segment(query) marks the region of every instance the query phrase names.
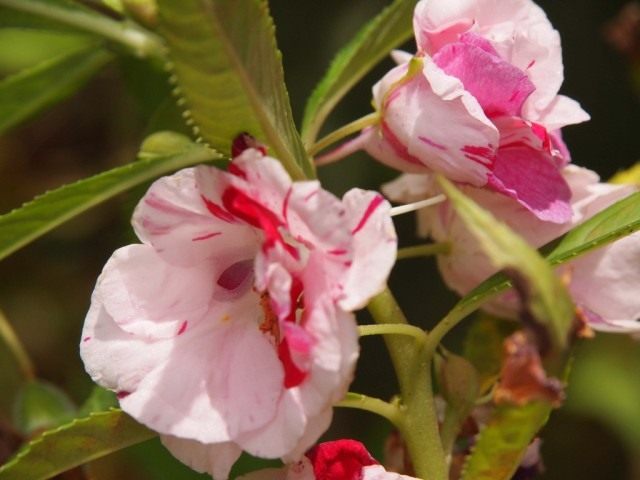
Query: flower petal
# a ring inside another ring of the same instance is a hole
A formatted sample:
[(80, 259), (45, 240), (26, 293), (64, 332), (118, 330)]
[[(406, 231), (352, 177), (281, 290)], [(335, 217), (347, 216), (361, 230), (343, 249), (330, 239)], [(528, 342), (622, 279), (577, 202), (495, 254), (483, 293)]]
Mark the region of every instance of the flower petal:
[[(251, 230), (237, 221), (221, 207), (220, 193), (211, 195), (212, 191), (222, 192), (226, 184), (224, 173), (212, 167), (201, 166), (182, 170), (171, 176), (161, 178), (154, 183), (135, 209), (132, 222), (139, 238), (144, 242), (153, 246), (165, 260), (179, 266), (192, 266), (225, 250), (232, 256), (247, 256), (247, 252), (256, 250), (256, 239)], [(208, 190), (203, 192), (198, 179), (202, 177), (208, 178)], [(203, 193), (210, 195), (203, 199)]]
[[(430, 59), (424, 58), (423, 69), (389, 92), (384, 104), (382, 134), (406, 165), (422, 163), (428, 169), (442, 173), (453, 180), (481, 186), (485, 184), (494, 151), (498, 144), (498, 131), (486, 116), (477, 100), (465, 90), (460, 80), (446, 74)], [(483, 155), (470, 155), (469, 152), (483, 152)], [(450, 125), (456, 125), (455, 129), (451, 129)], [(416, 171), (414, 165), (410, 171)]]
[(163, 444), (177, 459), (199, 473), (208, 473), (212, 476), (214, 480), (227, 480), (231, 469), (236, 460), (240, 457), (242, 451), (236, 444), (229, 442), (210, 444), (203, 444), (194, 440), (183, 439), (166, 435), (160, 436)]
[(504, 149), (500, 151), (488, 186), (496, 191), (515, 199), (542, 220), (559, 224), (568, 222), (573, 214), (569, 203), (571, 193), (568, 186), (559, 172), (548, 160), (545, 156), (534, 150), (525, 147)]
[(500, 58), (489, 42), (475, 34), (466, 33), (460, 37), (460, 41), (443, 46), (433, 58), (434, 62), (446, 73), (459, 79), (467, 91), (473, 95), (480, 104), (488, 117), (503, 115), (515, 116), (520, 114), (524, 102), (536, 88), (523, 71)]
[(359, 189), (352, 189), (344, 195), (343, 201), (353, 234), (353, 259), (348, 271), (348, 276), (344, 284), (343, 295), (339, 305), (346, 310), (351, 311), (364, 307), (371, 298), (383, 290), (396, 258), (397, 238), (390, 214), (390, 206), (379, 194)]
[(177, 267), (163, 261), (151, 246), (143, 245), (131, 245), (117, 250), (106, 264), (96, 286), (105, 309), (119, 327), (127, 332), (147, 338), (166, 338), (179, 335), (182, 327), (188, 323), (192, 325), (199, 321), (208, 310), (214, 287), (215, 271), (210, 264), (205, 263), (191, 268)]

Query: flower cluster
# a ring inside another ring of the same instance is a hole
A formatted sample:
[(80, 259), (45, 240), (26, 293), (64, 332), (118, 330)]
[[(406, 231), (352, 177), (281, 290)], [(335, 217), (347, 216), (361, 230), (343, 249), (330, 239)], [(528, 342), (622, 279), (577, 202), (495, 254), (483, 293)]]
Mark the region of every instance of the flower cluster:
[(416, 173), (438, 172), (457, 182), (486, 188), (514, 199), (542, 220), (563, 224), (571, 218), (570, 190), (559, 170), (571, 160), (560, 133), (562, 127), (588, 120), (588, 116), (575, 101), (558, 94), (563, 78), (560, 38), (541, 9), (530, 0), (422, 0), (416, 5), (414, 27), (418, 51), (416, 55), (396, 54), (399, 65), (388, 73), (373, 89), (374, 104), (380, 116), (378, 124), (363, 131), (362, 135), (343, 149), (345, 153), (357, 148), (363, 148), (379, 161), (405, 172)]
[[(640, 254), (640, 234), (635, 233), (608, 246), (586, 254), (563, 265), (558, 272), (568, 283), (568, 287), (579, 312), (594, 330), (620, 332), (640, 332), (640, 300), (634, 293), (640, 283), (640, 276), (636, 267)], [(602, 210), (632, 193), (636, 187), (602, 183), (594, 172), (570, 164), (561, 171), (572, 192), (571, 202), (572, 219), (562, 224), (542, 221), (530, 212), (508, 198), (487, 190), (469, 186), (463, 187), (464, 193), (505, 223), (535, 247), (540, 247), (555, 239)], [(445, 202), (433, 209), (420, 211), (418, 215), (419, 234), (451, 244), (450, 253), (438, 257), (439, 268), (445, 281), (453, 290), (463, 295), (494, 273), (495, 269), (481, 247), (449, 204)], [(385, 192), (392, 200), (411, 201), (440, 192), (430, 175), (406, 174), (384, 187)], [(483, 307), (493, 313), (507, 317), (516, 317), (519, 309), (518, 300), (514, 292), (508, 292)]]
[(358, 351), (356, 324), (352, 313), (382, 289), (395, 258), (396, 240), (387, 202), (377, 193), (353, 189), (341, 201), (312, 181), (293, 183), (280, 164), (257, 149), (247, 149), (232, 161), (228, 172), (204, 166), (184, 170), (155, 182), (134, 211), (133, 224), (142, 243), (117, 249), (105, 266), (95, 288), (83, 332), (81, 354), (88, 372), (97, 383), (117, 392), (122, 410), (161, 434), (165, 445), (178, 457), (196, 469), (223, 479), (242, 450), (264, 458), (298, 457), (313, 444), (330, 423), (333, 404), (342, 399), (351, 380)]
[[(122, 410), (161, 435), (162, 443), (184, 463), (219, 480), (228, 478), (231, 467), (243, 451), (259, 457), (284, 459), (286, 467), (251, 473), (244, 480), (413, 480), (406, 476), (385, 471), (358, 442), (343, 440), (313, 446), (329, 426), (334, 405), (343, 399), (351, 381), (359, 351), (354, 311), (365, 306), (384, 286), (396, 258), (397, 241), (387, 201), (378, 193), (353, 188), (340, 199), (322, 189), (318, 181), (293, 182), (280, 163), (250, 137), (240, 136), (234, 144), (232, 160), (226, 171), (206, 166), (185, 169), (155, 182), (135, 209), (132, 224), (141, 243), (122, 247), (111, 256), (98, 280), (82, 334), (81, 356), (95, 382), (117, 393)], [(548, 243), (633, 191), (632, 187), (602, 183), (594, 172), (573, 165), (559, 130), (590, 118), (575, 101), (558, 94), (563, 78), (560, 38), (541, 9), (530, 0), (419, 0), (414, 13), (417, 54), (394, 53), (398, 64), (372, 88), (377, 120), (350, 142), (318, 161), (328, 161), (360, 148), (405, 174), (383, 188), (388, 198), (407, 203), (441, 194), (433, 173), (448, 176), (469, 196), (537, 248)], [(560, 267), (581, 316), (593, 329), (619, 332), (640, 331), (640, 298), (633, 293), (640, 280), (640, 237), (640, 232)], [(452, 206), (446, 202), (419, 212), (419, 233), (450, 245), (448, 253), (439, 255), (438, 264), (447, 285), (464, 295), (496, 270)], [(503, 369), (497, 391), (503, 400), (519, 404), (541, 398), (560, 404), (563, 384), (546, 377), (536, 347), (517, 334), (509, 342), (511, 359)], [(494, 313), (512, 318), (522, 308), (516, 295), (509, 291), (485, 306)], [(524, 392), (513, 388), (526, 383)]]

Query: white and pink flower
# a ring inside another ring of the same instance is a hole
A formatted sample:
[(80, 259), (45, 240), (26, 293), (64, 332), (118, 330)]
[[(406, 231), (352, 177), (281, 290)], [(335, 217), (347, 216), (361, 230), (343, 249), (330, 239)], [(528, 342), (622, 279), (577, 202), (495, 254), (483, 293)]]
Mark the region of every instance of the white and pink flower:
[(97, 383), (117, 392), (122, 410), (162, 435), (163, 442), (176, 456), (197, 470), (211, 472), (216, 479), (223, 479), (242, 450), (261, 457), (297, 457), (310, 447), (330, 424), (332, 405), (342, 398), (352, 378), (358, 347), (356, 324), (351, 310), (363, 307), (383, 287), (395, 259), (396, 239), (387, 204), (379, 194), (353, 189), (340, 200), (321, 188), (317, 181), (293, 183), (280, 164), (256, 149), (247, 149), (231, 163), (228, 173), (205, 165), (184, 170), (155, 182), (137, 207), (132, 221), (142, 244), (129, 245), (116, 251), (106, 264), (96, 286), (83, 332), (80, 352), (88, 372)]
[(375, 460), (361, 443), (354, 440), (339, 440), (319, 444), (304, 455), (301, 460), (279, 469), (268, 469), (257, 471), (242, 477), (237, 480), (418, 480), (413, 477), (387, 471)]
[(383, 163), (405, 172), (414, 173), (438, 172), (459, 183), (486, 188), (514, 199), (542, 220), (557, 223), (567, 222), (571, 218), (570, 191), (559, 170), (571, 160), (560, 134), (560, 128), (588, 120), (588, 116), (575, 101), (558, 94), (563, 78), (560, 38), (541, 9), (530, 0), (422, 0), (415, 6), (414, 27), (418, 49), (416, 56), (410, 59), (396, 54), (402, 63), (387, 74), (373, 89), (374, 105), (380, 115), (379, 124), (364, 130), (361, 136), (324, 158), (330, 160), (361, 148)]
[[(569, 289), (574, 301), (592, 328), (596, 330), (616, 332), (640, 332), (640, 297), (635, 293), (640, 285), (640, 273), (636, 270), (640, 257), (640, 233), (635, 233), (604, 247), (588, 253), (561, 266), (559, 270), (569, 281)], [(570, 165), (561, 171), (572, 192), (572, 220), (563, 224), (544, 222), (512, 199), (487, 190), (468, 186), (462, 188), (463, 192), (538, 249), (634, 191), (634, 187), (599, 182), (599, 176), (590, 170)], [(431, 237), (438, 242), (451, 242), (450, 254), (438, 255), (438, 266), (447, 285), (463, 296), (495, 272), (495, 268), (478, 243), (449, 203), (445, 202), (435, 207), (418, 212), (419, 234)], [(391, 199), (404, 202), (415, 201), (440, 192), (430, 175), (406, 174), (383, 188)], [(513, 292), (508, 292), (485, 305), (486, 309), (501, 316), (517, 317), (517, 298)]]

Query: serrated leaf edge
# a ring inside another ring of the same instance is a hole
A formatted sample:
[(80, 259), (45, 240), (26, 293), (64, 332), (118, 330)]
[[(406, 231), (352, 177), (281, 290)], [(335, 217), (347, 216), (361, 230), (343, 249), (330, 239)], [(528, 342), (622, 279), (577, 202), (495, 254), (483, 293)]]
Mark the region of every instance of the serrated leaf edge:
[[(119, 413), (126, 415), (121, 409), (115, 408), (111, 408), (107, 411), (99, 412), (91, 412), (88, 416), (74, 419), (68, 423), (44, 432), (34, 439), (30, 441), (25, 445), (6, 463), (0, 467), (0, 475), (13, 466), (18, 463), (26, 456), (38, 445), (45, 441), (49, 437), (55, 435), (72, 428), (80, 424), (88, 422), (97, 417), (107, 416), (115, 413)], [(156, 433), (149, 430), (150, 435), (149, 438), (153, 437)], [(140, 424), (139, 424), (142, 428), (147, 428)]]

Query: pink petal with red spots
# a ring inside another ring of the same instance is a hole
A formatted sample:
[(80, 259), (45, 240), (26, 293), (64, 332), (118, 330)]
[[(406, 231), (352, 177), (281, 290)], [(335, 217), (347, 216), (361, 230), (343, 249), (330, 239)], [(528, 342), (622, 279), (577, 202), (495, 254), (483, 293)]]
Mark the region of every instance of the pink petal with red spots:
[(216, 274), (212, 264), (204, 262), (200, 265), (187, 268), (178, 267), (163, 261), (152, 247), (145, 245), (131, 245), (117, 250), (106, 264), (97, 284), (105, 310), (123, 331), (151, 339), (172, 337), (180, 334), (186, 322), (195, 325), (207, 312), (214, 288), (213, 280)]

